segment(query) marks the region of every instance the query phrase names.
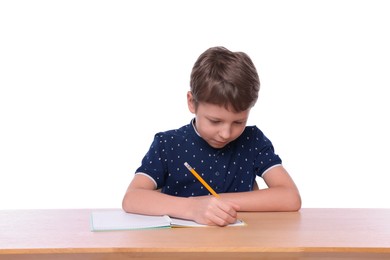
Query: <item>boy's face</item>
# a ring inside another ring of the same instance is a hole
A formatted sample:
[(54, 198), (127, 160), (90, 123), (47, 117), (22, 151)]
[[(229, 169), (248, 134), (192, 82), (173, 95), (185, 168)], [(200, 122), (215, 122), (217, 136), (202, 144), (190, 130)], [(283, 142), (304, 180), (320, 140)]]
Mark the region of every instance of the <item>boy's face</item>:
[(195, 127), (200, 135), (208, 144), (214, 148), (222, 148), (226, 145), (240, 136), (244, 130), (249, 116), (250, 109), (245, 111), (236, 113), (226, 109), (225, 107), (203, 102), (199, 102), (196, 109), (191, 93), (189, 92), (187, 96), (188, 105), (190, 112), (196, 115)]

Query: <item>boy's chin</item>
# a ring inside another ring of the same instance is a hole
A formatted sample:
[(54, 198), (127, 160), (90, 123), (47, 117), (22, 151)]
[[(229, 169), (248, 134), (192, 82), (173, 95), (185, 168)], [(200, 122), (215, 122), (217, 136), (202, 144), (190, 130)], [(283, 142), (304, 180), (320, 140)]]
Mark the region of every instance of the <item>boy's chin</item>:
[(223, 142), (217, 142), (213, 141), (215, 142), (208, 142), (208, 144), (212, 147), (216, 149), (220, 149), (225, 147), (228, 143), (226, 142), (221, 143)]

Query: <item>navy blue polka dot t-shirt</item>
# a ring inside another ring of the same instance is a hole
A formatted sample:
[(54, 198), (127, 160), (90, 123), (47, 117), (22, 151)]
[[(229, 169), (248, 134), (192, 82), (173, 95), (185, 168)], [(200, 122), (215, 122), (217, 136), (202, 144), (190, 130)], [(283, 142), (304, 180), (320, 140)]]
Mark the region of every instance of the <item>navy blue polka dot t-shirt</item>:
[(280, 157), (274, 153), (274, 149), (270, 140), (264, 135), (260, 129), (255, 126), (247, 126), (243, 132), (237, 139), (220, 149), (213, 148), (197, 134), (192, 122), (191, 123), (175, 130), (157, 133), (149, 150), (142, 160), (142, 165), (136, 170), (136, 174), (143, 174), (151, 178), (155, 183), (157, 189), (162, 189), (161, 192), (171, 195), (185, 197), (207, 195), (211, 193), (192, 175), (184, 165), (187, 161), (217, 193), (252, 191), (256, 176), (261, 176), (271, 167), (282, 164)]

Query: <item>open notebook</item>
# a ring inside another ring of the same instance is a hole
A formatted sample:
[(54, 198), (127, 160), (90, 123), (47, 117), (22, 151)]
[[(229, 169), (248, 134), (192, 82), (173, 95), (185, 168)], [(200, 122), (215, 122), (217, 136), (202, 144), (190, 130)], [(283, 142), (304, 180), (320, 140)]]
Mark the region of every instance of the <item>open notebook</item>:
[[(161, 228), (184, 227), (210, 227), (206, 225), (199, 224), (193, 221), (174, 218), (167, 216), (152, 216), (128, 213), (127, 213), (120, 209), (115, 209), (113, 210), (103, 210), (93, 211), (91, 214), (91, 218), (90, 222), (91, 226), (91, 231), (108, 231), (123, 230), (144, 229)], [(237, 222), (228, 226), (242, 226), (247, 225), (242, 221), (237, 219)]]

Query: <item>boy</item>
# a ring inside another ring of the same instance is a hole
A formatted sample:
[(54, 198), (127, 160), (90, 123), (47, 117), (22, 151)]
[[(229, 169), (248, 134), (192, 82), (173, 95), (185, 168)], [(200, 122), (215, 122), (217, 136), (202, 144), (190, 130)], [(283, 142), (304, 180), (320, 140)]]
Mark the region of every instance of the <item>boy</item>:
[[(241, 52), (232, 52), (223, 47), (215, 47), (207, 50), (200, 56), (194, 65), (191, 75), (190, 90), (187, 94), (188, 109), (196, 116), (191, 123), (175, 130), (157, 133), (151, 146), (129, 186), (123, 199), (122, 206), (126, 212), (154, 215), (168, 215), (173, 217), (193, 220), (202, 224), (224, 226), (236, 221), (238, 211), (296, 211), (300, 209), (301, 203), (299, 192), (292, 179), (282, 165), (279, 156), (275, 154), (272, 144), (256, 126), (246, 126), (250, 110), (256, 103), (260, 86), (259, 78), (255, 66), (247, 55)], [(188, 162), (219, 195), (219, 199), (210, 195), (208, 190), (185, 168), (184, 162)], [(261, 176), (269, 187), (260, 190), (255, 181), (256, 176)]]

